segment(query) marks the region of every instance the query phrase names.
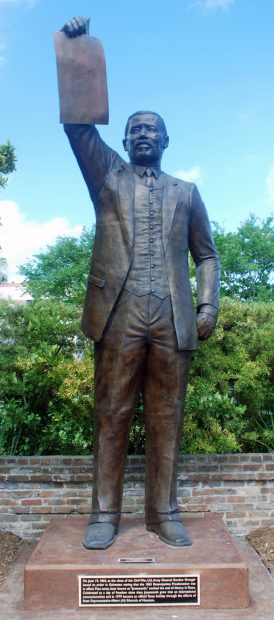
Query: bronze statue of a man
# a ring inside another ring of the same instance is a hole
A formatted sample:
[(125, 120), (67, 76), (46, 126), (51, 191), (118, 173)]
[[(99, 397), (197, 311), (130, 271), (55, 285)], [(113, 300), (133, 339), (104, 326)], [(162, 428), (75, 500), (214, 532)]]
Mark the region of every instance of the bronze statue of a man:
[[(104, 143), (94, 125), (65, 125), (66, 132), (88, 188), (96, 213), (96, 232), (82, 322), (83, 332), (95, 342), (95, 413), (94, 480), (91, 517), (83, 543), (86, 548), (105, 549), (113, 543), (120, 521), (124, 471), (127, 452), (129, 429), (136, 403), (141, 391), (144, 399), (146, 439), (145, 501), (146, 527), (168, 545), (179, 546), (191, 545), (191, 540), (181, 520), (177, 502), (176, 485), (177, 463), (184, 402), (191, 351), (197, 349), (197, 339), (206, 340), (212, 333), (216, 323), (218, 309), (219, 263), (206, 210), (195, 185), (169, 176), (161, 170), (161, 159), (169, 141), (164, 121), (157, 113), (149, 111), (138, 111), (130, 116), (126, 126), (123, 146), (129, 157), (130, 164)], [(197, 312), (193, 308), (188, 267), (189, 250), (197, 266)], [(78, 18), (66, 23), (63, 30), (70, 38), (86, 33), (86, 19)]]

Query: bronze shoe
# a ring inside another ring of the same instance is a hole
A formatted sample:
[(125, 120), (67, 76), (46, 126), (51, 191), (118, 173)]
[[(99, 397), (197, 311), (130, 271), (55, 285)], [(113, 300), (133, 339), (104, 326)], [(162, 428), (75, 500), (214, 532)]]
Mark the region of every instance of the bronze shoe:
[(192, 545), (192, 541), (186, 529), (180, 521), (164, 521), (164, 522), (153, 524), (147, 524), (146, 529), (150, 532), (157, 534), (159, 537), (159, 539), (170, 546), (179, 547)]
[(107, 522), (97, 522), (95, 523), (89, 524), (85, 535), (83, 541), (83, 546), (87, 549), (105, 549), (112, 545), (114, 541), (114, 538), (118, 528), (111, 523)]

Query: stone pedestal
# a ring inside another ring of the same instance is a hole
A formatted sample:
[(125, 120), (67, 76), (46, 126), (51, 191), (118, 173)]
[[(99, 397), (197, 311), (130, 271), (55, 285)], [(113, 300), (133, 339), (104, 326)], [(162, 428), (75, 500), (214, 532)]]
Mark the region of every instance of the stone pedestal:
[[(156, 583), (176, 577), (178, 584), (182, 576), (198, 576), (199, 588), (199, 606), (203, 609), (237, 609), (248, 607), (248, 568), (240, 556), (229, 532), (221, 518), (213, 514), (202, 516), (184, 518), (183, 522), (189, 530), (193, 540), (192, 547), (172, 548), (160, 541), (156, 535), (147, 532), (141, 519), (122, 519), (118, 537), (113, 545), (105, 551), (84, 549), (81, 542), (87, 523), (87, 517), (70, 517), (53, 520), (50, 524), (25, 567), (25, 608), (31, 611), (58, 609), (79, 609), (79, 576), (92, 577), (91, 585), (95, 577), (106, 586), (103, 590), (107, 592), (111, 578), (122, 586), (130, 582), (130, 578), (136, 578), (136, 582)], [(166, 597), (165, 606), (173, 604)]]

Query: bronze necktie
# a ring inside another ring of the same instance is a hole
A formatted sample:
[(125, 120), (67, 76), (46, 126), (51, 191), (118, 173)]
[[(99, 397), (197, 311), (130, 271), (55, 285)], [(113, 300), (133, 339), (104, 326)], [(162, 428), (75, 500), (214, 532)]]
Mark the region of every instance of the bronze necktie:
[(154, 183), (153, 182), (153, 173), (151, 168), (147, 168), (145, 172), (145, 173), (147, 177), (147, 186), (149, 187), (153, 187)]

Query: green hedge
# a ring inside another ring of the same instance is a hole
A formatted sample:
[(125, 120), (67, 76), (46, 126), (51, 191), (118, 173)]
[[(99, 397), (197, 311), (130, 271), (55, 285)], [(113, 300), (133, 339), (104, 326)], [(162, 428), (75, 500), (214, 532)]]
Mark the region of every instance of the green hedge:
[[(46, 300), (26, 305), (11, 305), (1, 301), (0, 308), (1, 334), (0, 339), (0, 395), (0, 454), (86, 454), (92, 452), (93, 409), (94, 405), (93, 380), (93, 347), (79, 331), (80, 311), (78, 307), (58, 301)], [(238, 302), (228, 298), (222, 300), (220, 315), (217, 328), (209, 342), (201, 343), (199, 349), (193, 356), (185, 410), (185, 421), (180, 450), (185, 453), (259, 452), (274, 451), (273, 390), (273, 304), (258, 302)], [(129, 451), (133, 453), (144, 453), (145, 438), (142, 400), (140, 399), (131, 429)]]

